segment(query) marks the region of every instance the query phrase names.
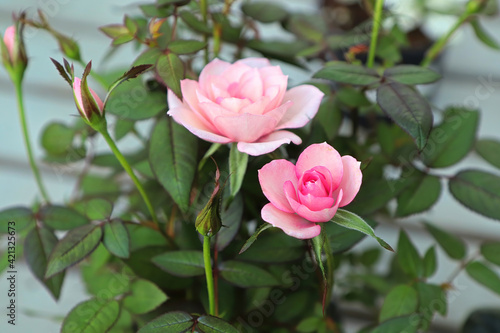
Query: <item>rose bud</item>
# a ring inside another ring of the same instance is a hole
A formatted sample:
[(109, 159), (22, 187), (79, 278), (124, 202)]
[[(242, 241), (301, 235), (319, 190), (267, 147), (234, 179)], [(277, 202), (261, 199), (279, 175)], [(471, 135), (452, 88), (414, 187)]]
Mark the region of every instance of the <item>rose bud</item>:
[(7, 28), (3, 37), (2, 42), (2, 61), (13, 81), (22, 79), (23, 75), (28, 63), (27, 57), (25, 51), (24, 45), (21, 34), (23, 25), (19, 23), (20, 30), (14, 25)]
[(93, 90), (88, 87), (86, 78), (88, 74), (83, 74), (82, 80), (76, 77), (74, 78), (72, 86), (73, 86), (73, 91), (75, 102), (79, 112), (86, 122), (91, 126), (97, 124), (100, 120), (104, 118), (104, 106), (102, 101), (99, 97)]

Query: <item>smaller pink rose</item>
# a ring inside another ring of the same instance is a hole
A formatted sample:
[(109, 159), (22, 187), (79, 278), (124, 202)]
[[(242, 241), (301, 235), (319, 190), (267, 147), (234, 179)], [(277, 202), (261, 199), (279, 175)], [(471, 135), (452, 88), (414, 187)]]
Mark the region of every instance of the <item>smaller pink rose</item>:
[(93, 113), (97, 114), (100, 117), (102, 117), (104, 113), (104, 106), (102, 101), (99, 97), (93, 90), (89, 88), (91, 94), (90, 101), (90, 105), (86, 108), (83, 103), (82, 92), (81, 79), (75, 76), (73, 83), (73, 91), (76, 105), (80, 113), (85, 120), (90, 120)]
[(332, 147), (326, 143), (312, 145), (306, 148), (299, 157), (295, 166), (289, 161), (282, 159), (272, 161), (259, 170), (259, 181), (264, 194), (270, 202), (262, 208), (261, 215), (263, 220), (281, 229), (290, 236), (301, 239), (312, 239), (321, 233), (321, 227), (315, 223), (330, 221), (336, 213), (338, 208), (348, 205), (354, 198), (360, 189), (362, 178), (359, 162), (351, 156), (342, 156)]
[(198, 81), (187, 79), (181, 80), (182, 102), (172, 91), (168, 92), (169, 115), (195, 135), (204, 140), (223, 144), (237, 142), (239, 151), (255, 156), (271, 152), (283, 144), (293, 143), (300, 144), (302, 140), (297, 135), (284, 129), (299, 128), (305, 126), (316, 114), (324, 94), (312, 85), (301, 85), (287, 90), (288, 77), (283, 74), (279, 66), (272, 66), (266, 58), (246, 58), (232, 64), (216, 59), (211, 62), (202, 70)]

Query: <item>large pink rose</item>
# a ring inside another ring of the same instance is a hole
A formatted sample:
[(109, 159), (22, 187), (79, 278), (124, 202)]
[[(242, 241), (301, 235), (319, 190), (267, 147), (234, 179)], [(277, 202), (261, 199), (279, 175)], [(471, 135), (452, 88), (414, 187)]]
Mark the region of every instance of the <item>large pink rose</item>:
[(296, 165), (284, 159), (272, 161), (259, 170), (259, 181), (264, 194), (270, 202), (262, 208), (261, 215), (263, 220), (281, 229), (289, 235), (301, 239), (307, 239), (312, 238), (320, 234), (322, 228), (315, 222), (327, 222), (333, 218), (338, 208), (347, 205), (354, 199), (360, 188), (362, 180), (362, 175), (359, 162), (351, 156), (342, 156), (332, 147), (326, 143), (312, 145), (305, 149), (299, 157)]
[(179, 100), (172, 91), (168, 91), (169, 115), (199, 138), (212, 142), (223, 143), (238, 142), (238, 150), (251, 155), (259, 155), (271, 152), (283, 144), (292, 142), (296, 144), (301, 144), (301, 138), (291, 132), (282, 129), (289, 128), (301, 128), (310, 121), (316, 114), (323, 95), (319, 89), (310, 85), (297, 86), (287, 91), (287, 76), (283, 74), (279, 66), (272, 66), (266, 58), (246, 58), (232, 64), (216, 59), (209, 63), (202, 71), (198, 81), (187, 79), (181, 81), (183, 101)]

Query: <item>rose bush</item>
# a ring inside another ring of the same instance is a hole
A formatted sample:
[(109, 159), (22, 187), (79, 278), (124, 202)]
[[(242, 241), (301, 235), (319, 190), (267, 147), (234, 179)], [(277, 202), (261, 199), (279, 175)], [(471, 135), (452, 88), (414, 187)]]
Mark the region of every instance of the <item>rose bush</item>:
[(216, 59), (209, 63), (200, 73), (199, 81), (185, 79), (181, 81), (182, 102), (172, 91), (168, 91), (169, 115), (199, 138), (212, 142), (223, 143), (238, 142), (238, 150), (253, 156), (271, 152), (283, 144), (292, 142), (300, 145), (302, 138), (291, 132), (282, 129), (304, 127), (316, 114), (324, 94), (312, 85), (300, 85), (287, 91), (287, 76), (283, 74), (279, 66), (271, 66), (269, 60), (264, 58), (246, 58), (232, 64)]
[(276, 227), (280, 228), (289, 235), (301, 239), (308, 239), (318, 236), (322, 228), (315, 222), (326, 222), (332, 219), (339, 207), (345, 206), (351, 202), (359, 191), (362, 180), (362, 175), (359, 162), (351, 156), (341, 156), (333, 147), (326, 143), (312, 145), (305, 149), (299, 157), (296, 165), (284, 159), (272, 161), (259, 170), (259, 181), (264, 194), (270, 203), (264, 206), (261, 212), (262, 219)]

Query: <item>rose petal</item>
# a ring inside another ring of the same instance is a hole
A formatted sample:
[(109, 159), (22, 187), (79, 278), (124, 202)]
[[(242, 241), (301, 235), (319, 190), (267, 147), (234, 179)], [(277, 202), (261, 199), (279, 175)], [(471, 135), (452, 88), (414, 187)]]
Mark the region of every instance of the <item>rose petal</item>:
[(210, 86), (211, 77), (213, 76), (217, 77), (221, 75), (227, 68), (231, 66), (231, 64), (216, 58), (204, 67), (200, 74), (199, 79), (199, 83), (203, 90), (207, 91), (210, 89), (209, 84)]
[(302, 217), (312, 222), (326, 222), (332, 219), (336, 212), (342, 199), (342, 190), (340, 190), (334, 206), (318, 211), (314, 211), (305, 205), (298, 202), (296, 193), (291, 182), (285, 182), (284, 189), (285, 194), (290, 205), (295, 212)]
[[(199, 96), (203, 94), (199, 89), (199, 83), (193, 80), (185, 79), (180, 82), (184, 106), (189, 108), (198, 116), (205, 126), (211, 129), (211, 131), (215, 131), (215, 128), (211, 122), (211, 118), (206, 114), (204, 110), (200, 105), (200, 100)], [(177, 105), (173, 98), (177, 98), (174, 93), (169, 90), (168, 95), (168, 101), (170, 106), (170, 100), (174, 101), (174, 104)]]
[(281, 229), (290, 236), (300, 239), (308, 239), (313, 238), (319, 235), (321, 231), (321, 227), (302, 218), (298, 215), (284, 212), (278, 209), (269, 203), (262, 208), (261, 212), (261, 216), (263, 220)]
[(202, 139), (211, 142), (220, 143), (224, 144), (227, 143), (232, 142), (232, 140), (212, 131), (200, 121), (199, 117), (190, 109), (186, 107), (182, 106), (180, 107), (172, 108), (166, 113), (173, 117), (175, 121), (183, 126), (187, 129), (193, 134)]
[(222, 77), (226, 79), (229, 83), (235, 83), (233, 82), (239, 83), (243, 75), (247, 72), (253, 69), (252, 68), (252, 67), (240, 62), (235, 62), (222, 73)]
[(342, 156), (343, 170), (343, 177), (338, 189), (333, 193), (334, 198), (342, 189), (343, 193), (343, 197), (338, 207), (342, 207), (348, 205), (354, 198), (359, 191), (362, 181), (362, 173), (360, 169), (360, 164), (354, 157), (347, 155)]
[(297, 180), (295, 172), (295, 165), (287, 160), (282, 159), (278, 160), (274, 160), (267, 164), (258, 171), (259, 182), (263, 192), (267, 199), (277, 208), (285, 212), (294, 213), (287, 199), (283, 190), (285, 181), (291, 181), (292, 185), (296, 187), (297, 185)]
[(8, 27), (5, 31), (4, 37), (3, 40), (9, 54), (10, 60), (13, 61), (14, 57), (14, 47), (16, 36), (16, 29), (14, 25)]
[(265, 115), (255, 115), (246, 113), (244, 114), (239, 114), (231, 116), (221, 116), (214, 118), (214, 124), (220, 133), (236, 142), (253, 142), (274, 130), (277, 120)]
[[(77, 77), (75, 77), (73, 83), (73, 88), (78, 104), (79, 109), (85, 112), (83, 106), (82, 94), (81, 89), (81, 79)], [(102, 114), (103, 108), (104, 106), (102, 101), (98, 95), (90, 88), (89, 89), (89, 90), (99, 108), (100, 113)]]
[(333, 190), (337, 189), (342, 179), (343, 173), (343, 168), (342, 159), (339, 153), (327, 143), (323, 143), (319, 144), (313, 144), (308, 147), (302, 152), (297, 161), (296, 165), (297, 177), (300, 178), (303, 173), (317, 166), (324, 166), (329, 170), (332, 177), (331, 189)]
[(324, 94), (316, 87), (309, 85), (300, 85), (289, 90), (284, 94), (283, 99), (284, 101), (291, 100), (294, 104), (288, 111), (278, 125), (276, 129), (289, 128), (298, 128), (302, 127), (310, 121), (316, 114)]
[(264, 91), (262, 79), (258, 70), (256, 69), (251, 69), (242, 75), (238, 89), (238, 96), (235, 97), (244, 98), (248, 98), (253, 102), (259, 100), (263, 95)]
[(292, 142), (297, 145), (302, 143), (302, 139), (295, 134), (291, 132), (282, 130), (270, 134), (261, 138), (256, 142), (249, 143), (247, 142), (239, 142), (237, 147), (240, 152), (243, 152), (253, 156), (257, 156), (269, 153), (273, 151), (283, 144), (288, 144)]
[(249, 57), (251, 58), (246, 58), (236, 61), (235, 64), (239, 64), (240, 63), (253, 68), (259, 68), (268, 66), (272, 66), (271, 65), (268, 59), (264, 58), (263, 58)]

